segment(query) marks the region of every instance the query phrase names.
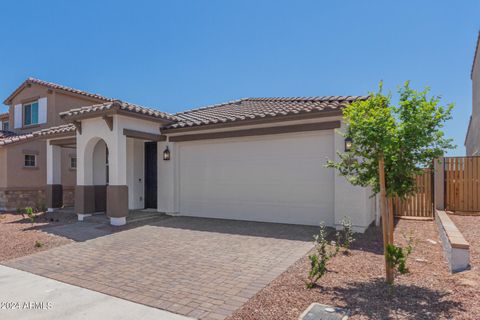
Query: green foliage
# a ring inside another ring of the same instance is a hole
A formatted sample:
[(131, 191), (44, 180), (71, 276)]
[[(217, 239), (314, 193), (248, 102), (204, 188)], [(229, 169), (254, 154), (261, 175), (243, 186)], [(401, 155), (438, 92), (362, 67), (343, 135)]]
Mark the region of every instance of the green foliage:
[(40, 248), (43, 247), (44, 244), (43, 243), (39, 241), (35, 241), (35, 246), (36, 248)]
[(23, 212), (27, 215), (29, 219), (32, 224), (35, 222), (35, 216), (34, 211), (32, 207), (28, 207), (24, 208)]
[(330, 246), (327, 239), (329, 234), (323, 221), (320, 225), (319, 233), (314, 236), (315, 252), (308, 256), (310, 263), (310, 269), (306, 285), (309, 289), (313, 288), (320, 278), (324, 276), (327, 272), (327, 265), (328, 261), (337, 255), (341, 247), (344, 247), (347, 251), (350, 246), (351, 242), (353, 242), (353, 236), (352, 225), (349, 219), (345, 217), (342, 221), (342, 225), (343, 227), (341, 232), (336, 231), (336, 241), (332, 241)]
[(387, 245), (385, 254), (388, 262), (393, 269), (394, 269), (396, 273), (405, 274), (409, 272), (409, 270), (406, 265), (409, 256), (413, 250), (413, 237), (408, 237), (407, 244), (405, 248), (398, 246), (393, 245), (395, 244), (389, 244)]
[(330, 248), (329, 250), (327, 238), (328, 235), (325, 224), (322, 222), (320, 225), (319, 233), (314, 236), (315, 253), (309, 255), (310, 265), (311, 267), (308, 276), (307, 284), (307, 288), (313, 288), (318, 280), (327, 272), (326, 266), (328, 261), (338, 252), (337, 246), (333, 252)]
[(343, 152), (338, 152), (339, 162), (328, 161), (327, 166), (338, 169), (341, 174), (352, 184), (366, 187), (370, 185), (375, 193), (379, 193), (378, 158), (383, 154), (385, 162), (385, 173), (388, 197), (394, 196), (405, 197), (415, 191), (415, 175), (423, 173), (422, 168), (432, 166), (434, 159), (442, 155), (446, 150), (454, 147), (451, 139), (445, 138), (442, 129), (445, 121), (451, 119), (451, 111), (454, 105), (441, 106), (439, 96), (428, 97), (429, 89), (418, 91), (411, 89), (408, 81), (399, 90), (399, 99), (398, 106), (391, 105), (391, 94), (386, 95), (382, 94), (382, 82), (377, 93), (372, 93), (367, 100), (354, 102), (345, 108), (343, 112), (347, 128), (343, 135), (353, 141), (351, 151)]
[(341, 221), (342, 229), (341, 235), (338, 240), (337, 242), (341, 243), (341, 246), (348, 252), (351, 245), (355, 239), (354, 239), (353, 235), (354, 235), (351, 221), (348, 217), (344, 217)]

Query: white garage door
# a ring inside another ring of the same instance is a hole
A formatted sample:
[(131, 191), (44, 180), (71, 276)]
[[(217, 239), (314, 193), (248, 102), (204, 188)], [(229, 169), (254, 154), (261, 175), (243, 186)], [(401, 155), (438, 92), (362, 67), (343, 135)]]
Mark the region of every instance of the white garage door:
[(242, 138), (183, 142), (178, 145), (179, 151), (179, 197), (180, 213), (184, 215), (256, 221), (317, 225), (322, 221), (330, 225), (334, 224), (334, 170), (324, 167), (327, 158), (332, 159), (334, 155), (333, 138), (333, 130), (315, 132)]

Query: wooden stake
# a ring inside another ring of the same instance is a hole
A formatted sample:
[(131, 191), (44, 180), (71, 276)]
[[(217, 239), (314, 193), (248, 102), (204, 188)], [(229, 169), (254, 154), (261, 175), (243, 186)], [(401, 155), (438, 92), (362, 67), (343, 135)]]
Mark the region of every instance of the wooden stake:
[(386, 255), (387, 250), (387, 246), (389, 243), (389, 225), (386, 200), (387, 200), (386, 195), (385, 173), (384, 166), (384, 158), (382, 153), (379, 158), (379, 173), (380, 195), (380, 206), (382, 221), (382, 228), (384, 247), (385, 266), (386, 274), (386, 279), (387, 283), (393, 283), (393, 271), (391, 268)]
[(393, 203), (393, 197), (390, 197), (388, 201), (388, 207), (389, 205), (388, 212), (388, 242), (389, 244), (393, 244), (394, 242), (394, 222)]

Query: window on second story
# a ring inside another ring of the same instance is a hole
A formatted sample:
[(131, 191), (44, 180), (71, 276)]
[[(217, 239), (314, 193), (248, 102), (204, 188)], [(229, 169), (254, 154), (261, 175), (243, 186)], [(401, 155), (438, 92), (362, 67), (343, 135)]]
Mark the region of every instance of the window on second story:
[(23, 123), (25, 127), (26, 126), (31, 125), (38, 124), (38, 101), (36, 101), (31, 103), (25, 104), (23, 105), (24, 115)]
[(7, 131), (9, 131), (10, 127), (9, 129), (9, 121), (4, 121), (2, 125), (2, 130)]

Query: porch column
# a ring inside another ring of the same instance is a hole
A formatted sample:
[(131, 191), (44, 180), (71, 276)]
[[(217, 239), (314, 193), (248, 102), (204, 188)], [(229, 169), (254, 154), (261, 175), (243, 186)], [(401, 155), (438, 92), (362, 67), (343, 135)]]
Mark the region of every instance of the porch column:
[(51, 140), (47, 140), (47, 175), (46, 198), (46, 204), (48, 211), (52, 211), (56, 208), (61, 208), (63, 205), (63, 190), (61, 182), (61, 146), (55, 145), (50, 144)]
[(127, 216), (129, 211), (128, 201), (127, 170), (127, 143), (126, 136), (120, 132), (116, 132), (112, 141), (109, 151), (109, 183), (107, 187), (107, 198), (106, 213), (110, 220), (111, 225), (118, 226), (125, 225)]
[(434, 160), (434, 209), (444, 210), (444, 173), (445, 169), (444, 164), (445, 158), (443, 157)]

